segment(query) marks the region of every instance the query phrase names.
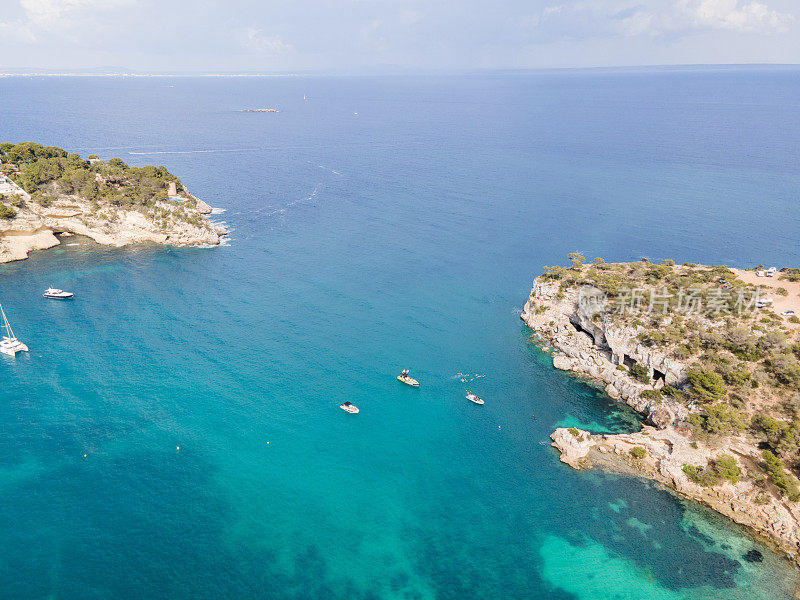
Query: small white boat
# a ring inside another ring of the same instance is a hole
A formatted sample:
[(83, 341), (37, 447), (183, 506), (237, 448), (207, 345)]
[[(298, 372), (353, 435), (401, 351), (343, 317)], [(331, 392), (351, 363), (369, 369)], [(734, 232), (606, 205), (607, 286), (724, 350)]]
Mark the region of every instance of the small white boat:
[(352, 414), (356, 414), (359, 413), (359, 409), (354, 405), (348, 401), (346, 401), (340, 405), (340, 408), (345, 411)]
[(67, 292), (60, 289), (54, 288), (48, 288), (43, 295), (45, 298), (62, 299), (68, 299), (73, 297), (75, 295), (71, 292)]
[(466, 396), (467, 399), (476, 404), (483, 405), (485, 401), (478, 396), (472, 393), (468, 392)]
[(401, 374), (397, 376), (398, 381), (404, 383), (413, 387), (419, 387), (419, 382), (416, 380), (410, 377), (408, 370), (406, 368)]
[(0, 352), (10, 356), (15, 356), (18, 351), (28, 351), (28, 347), (16, 338), (3, 310), (0, 304), (0, 314), (2, 315), (3, 323), (2, 327), (5, 331), (5, 334), (0, 341)]

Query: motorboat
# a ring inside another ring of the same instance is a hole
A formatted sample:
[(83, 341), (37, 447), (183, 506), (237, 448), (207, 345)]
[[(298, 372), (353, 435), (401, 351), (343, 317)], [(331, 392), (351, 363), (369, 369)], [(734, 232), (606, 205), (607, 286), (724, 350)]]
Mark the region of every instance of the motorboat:
[(468, 392), (466, 396), (467, 399), (476, 404), (483, 405), (485, 401), (478, 396), (472, 393)]
[(401, 374), (397, 376), (398, 381), (404, 383), (413, 387), (419, 387), (419, 382), (411, 377), (408, 370), (406, 368)]
[(60, 299), (66, 299), (73, 298), (74, 293), (64, 291), (60, 289), (54, 288), (48, 288), (43, 295), (45, 298)]
[(5, 333), (0, 341), (0, 352), (10, 356), (15, 356), (17, 352), (24, 351), (28, 352), (28, 347), (16, 338), (3, 310), (0, 304), (0, 314), (2, 317), (3, 322), (2, 327)]
[(359, 409), (349, 401), (346, 401), (340, 405), (340, 408), (345, 411), (352, 414), (356, 414), (359, 413)]

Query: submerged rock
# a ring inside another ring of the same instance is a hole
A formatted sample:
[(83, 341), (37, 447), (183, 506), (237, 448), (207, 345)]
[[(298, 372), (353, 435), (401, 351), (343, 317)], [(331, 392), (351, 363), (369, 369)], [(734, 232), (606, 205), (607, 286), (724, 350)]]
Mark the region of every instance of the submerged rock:
[(753, 549), (743, 555), (742, 558), (746, 561), (752, 563), (760, 563), (763, 561), (763, 557), (762, 553), (757, 550)]

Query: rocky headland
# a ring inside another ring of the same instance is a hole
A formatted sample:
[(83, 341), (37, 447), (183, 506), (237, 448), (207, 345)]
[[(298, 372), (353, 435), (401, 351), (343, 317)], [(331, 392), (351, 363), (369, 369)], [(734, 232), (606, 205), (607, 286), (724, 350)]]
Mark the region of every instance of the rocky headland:
[(573, 267), (549, 267), (544, 275), (536, 278), (521, 317), (534, 332), (532, 340), (552, 354), (553, 366), (601, 384), (610, 396), (622, 400), (643, 415), (642, 431), (628, 434), (598, 435), (576, 428), (558, 428), (551, 437), (564, 462), (578, 469), (596, 467), (655, 480), (685, 497), (703, 503), (777, 546), (800, 565), (800, 494), (796, 473), (800, 459), (800, 345), (796, 317), (773, 313), (769, 296), (797, 282), (800, 272), (789, 268), (764, 285), (748, 283), (727, 267), (676, 265), (671, 261), (608, 264), (599, 259), (587, 266), (579, 255), (572, 255)]
[(115, 246), (146, 242), (181, 246), (200, 245), (219, 245), (221, 236), (228, 234), (225, 228), (210, 221), (205, 215), (211, 213), (211, 207), (191, 194), (178, 179), (163, 167), (130, 167), (118, 158), (103, 162), (94, 156), (87, 160), (58, 148), (26, 142), (21, 144), (0, 144), (0, 263), (25, 259), (32, 250), (49, 248), (59, 244), (59, 237), (71, 235), (86, 236), (101, 244)]

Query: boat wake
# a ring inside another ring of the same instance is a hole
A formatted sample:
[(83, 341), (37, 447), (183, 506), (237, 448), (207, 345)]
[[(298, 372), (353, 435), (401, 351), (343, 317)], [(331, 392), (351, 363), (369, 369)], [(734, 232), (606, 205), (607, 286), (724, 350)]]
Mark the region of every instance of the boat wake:
[(318, 165), (319, 168), (329, 172), (337, 175), (341, 175), (341, 173), (333, 169), (322, 165)]
[(287, 209), (291, 208), (293, 206), (311, 201), (317, 197), (319, 192), (322, 185), (320, 182), (315, 187), (312, 193), (308, 196), (304, 198), (293, 201), (285, 205), (284, 207), (267, 212), (265, 215), (268, 216), (281, 213), (285, 213)]
[(151, 155), (174, 154), (188, 154), (211, 153), (247, 152), (259, 150), (256, 148), (240, 148), (236, 149), (206, 149), (202, 150), (158, 151), (136, 152), (128, 152), (129, 155)]

